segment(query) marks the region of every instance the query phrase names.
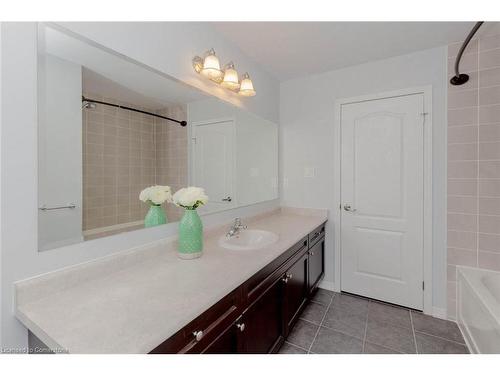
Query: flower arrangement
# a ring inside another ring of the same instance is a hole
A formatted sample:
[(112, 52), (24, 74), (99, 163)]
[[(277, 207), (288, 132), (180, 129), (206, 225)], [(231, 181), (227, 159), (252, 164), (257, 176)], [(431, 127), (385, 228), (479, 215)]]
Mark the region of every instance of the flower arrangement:
[(203, 188), (195, 187), (188, 187), (186, 188), (182, 188), (176, 192), (173, 196), (173, 203), (178, 206), (188, 210), (196, 210), (200, 206), (206, 204), (208, 201), (208, 197), (205, 193)]
[(151, 205), (159, 206), (165, 202), (172, 202), (172, 195), (170, 186), (164, 186), (157, 185), (151, 186), (146, 188), (140, 192), (139, 199), (142, 201)]

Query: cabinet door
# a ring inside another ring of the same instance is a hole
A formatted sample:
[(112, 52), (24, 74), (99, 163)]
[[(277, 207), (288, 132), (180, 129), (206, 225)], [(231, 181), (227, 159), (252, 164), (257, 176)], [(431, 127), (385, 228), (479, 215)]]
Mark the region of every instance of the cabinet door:
[(223, 332), (201, 353), (206, 354), (236, 354), (242, 351), (242, 341), (241, 336), (246, 326), (239, 320), (231, 325)]
[(309, 292), (312, 293), (316, 289), (324, 274), (324, 255), (325, 239), (323, 238), (310, 248), (309, 253)]
[(309, 288), (308, 287), (308, 255), (305, 251), (302, 256), (287, 270), (284, 278), (285, 284), (285, 298), (284, 309), (285, 307), (284, 315), (286, 334), (288, 334), (298, 318), (307, 301)]
[(284, 340), (283, 311), (283, 275), (280, 275), (272, 284), (248, 309), (242, 316), (241, 321), (246, 326), (243, 333), (244, 341), (244, 345), (242, 349), (245, 353), (263, 354), (276, 352)]

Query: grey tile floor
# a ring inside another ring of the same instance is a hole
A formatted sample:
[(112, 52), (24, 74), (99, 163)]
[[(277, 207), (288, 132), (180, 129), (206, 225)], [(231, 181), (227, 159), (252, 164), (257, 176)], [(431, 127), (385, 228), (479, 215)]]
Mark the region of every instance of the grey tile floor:
[(464, 354), (468, 352), (461, 334), (456, 324), (452, 322), (434, 318), (412, 310), (383, 303), (365, 298), (344, 294), (334, 293), (323, 289), (319, 289), (305, 310), (280, 350), (281, 354), (345, 354), (349, 353), (386, 354), (408, 353), (431, 354)]

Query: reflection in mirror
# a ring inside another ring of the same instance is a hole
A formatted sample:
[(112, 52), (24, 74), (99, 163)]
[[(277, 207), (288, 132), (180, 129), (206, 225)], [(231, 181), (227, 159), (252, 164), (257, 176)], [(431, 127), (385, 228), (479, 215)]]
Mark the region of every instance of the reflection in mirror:
[[(214, 212), (277, 198), (277, 126), (238, 108), (214, 98), (123, 57), (69, 35), (57, 29), (43, 25), (39, 31), (39, 96), (39, 249), (44, 250), (132, 230), (144, 228), (149, 205), (139, 200), (139, 194), (144, 188), (155, 185), (169, 185), (173, 192), (192, 184), (205, 188), (211, 202), (200, 213)], [(166, 202), (162, 207), (168, 223), (179, 221), (183, 210)]]
[(188, 104), (188, 113), (193, 141), (191, 152), (191, 180), (194, 185), (205, 187), (211, 194), (209, 203), (200, 210), (200, 212), (213, 212), (275, 199), (277, 197), (278, 173), (277, 156), (278, 130), (275, 124), (214, 98), (203, 99)]

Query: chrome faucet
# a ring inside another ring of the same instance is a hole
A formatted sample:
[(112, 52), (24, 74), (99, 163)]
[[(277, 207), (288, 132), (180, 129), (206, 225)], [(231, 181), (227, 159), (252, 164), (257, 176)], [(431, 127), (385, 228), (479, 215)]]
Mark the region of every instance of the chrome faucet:
[(247, 225), (242, 225), (241, 220), (240, 218), (235, 218), (233, 225), (230, 228), (227, 234), (226, 235), (227, 238), (230, 238), (236, 235), (243, 229), (247, 229)]

